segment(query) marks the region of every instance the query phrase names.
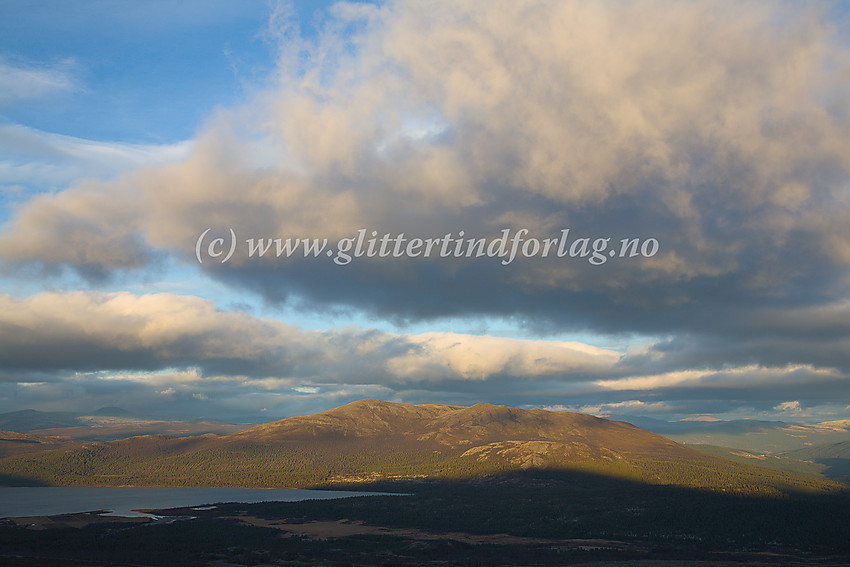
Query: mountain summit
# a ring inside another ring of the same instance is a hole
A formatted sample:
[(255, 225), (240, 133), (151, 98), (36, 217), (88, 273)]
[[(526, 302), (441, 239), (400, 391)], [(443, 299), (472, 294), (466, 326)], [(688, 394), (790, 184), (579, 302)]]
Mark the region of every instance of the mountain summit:
[(628, 423), (611, 421), (580, 413), (547, 411), (540, 409), (524, 409), (480, 403), (467, 407), (447, 405), (415, 405), (365, 399), (314, 415), (294, 417), (263, 425), (231, 435), (231, 440), (273, 442), (280, 442), (311, 439), (332, 442), (341, 438), (353, 442), (379, 439), (397, 448), (425, 448), (449, 452), (461, 450), (461, 456), (481, 460), (485, 457), (504, 457), (510, 462), (522, 465), (554, 464), (569, 459), (580, 462), (594, 459), (619, 460), (638, 457), (667, 458), (699, 458), (701, 454), (658, 435), (640, 429)]

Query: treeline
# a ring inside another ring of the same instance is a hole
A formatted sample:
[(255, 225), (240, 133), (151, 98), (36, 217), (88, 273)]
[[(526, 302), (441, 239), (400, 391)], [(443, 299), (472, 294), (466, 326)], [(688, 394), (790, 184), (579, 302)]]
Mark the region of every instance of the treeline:
[(48, 452), (0, 459), (0, 474), (29, 479), (38, 484), (74, 486), (80, 485), (93, 486), (135, 485), (168, 486), (273, 487), (310, 487), (374, 481), (381, 479), (431, 477), (450, 479), (468, 478), (499, 472), (503, 467), (498, 463), (482, 463), (437, 452), (391, 450), (378, 452), (367, 447), (323, 448), (296, 447), (290, 448), (256, 445), (204, 448), (184, 453), (174, 453), (164, 448), (135, 453), (118, 450), (108, 444), (94, 444), (76, 450)]

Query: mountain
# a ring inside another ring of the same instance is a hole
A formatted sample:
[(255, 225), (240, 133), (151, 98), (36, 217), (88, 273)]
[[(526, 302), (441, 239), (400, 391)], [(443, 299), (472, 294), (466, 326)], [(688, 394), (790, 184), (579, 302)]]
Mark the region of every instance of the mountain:
[(850, 480), (850, 440), (841, 442), (821, 445), (787, 452), (782, 455), (784, 457), (814, 463), (824, 467), (823, 475), (827, 477), (846, 481)]
[(618, 419), (632, 423), (642, 428), (665, 436), (679, 443), (694, 445), (701, 444), (728, 447), (759, 453), (763, 452), (776, 453), (790, 451), (810, 446), (850, 440), (850, 420), (831, 421), (819, 423), (791, 423), (779, 421), (750, 420), (712, 421), (683, 420), (671, 422), (637, 416), (619, 416)]
[(850, 440), (841, 442), (811, 447), (784, 453), (784, 456), (804, 460), (814, 460), (827, 458), (850, 459)]
[(10, 456), (44, 451), (59, 448), (63, 448), (72, 444), (67, 440), (0, 430), (0, 458)]
[(367, 443), (377, 439), (398, 447), (415, 447), (453, 451), (480, 461), (499, 456), (514, 464), (526, 466), (555, 462), (565, 456), (580, 461), (599, 459), (613, 462), (630, 457), (693, 457), (693, 452), (661, 436), (644, 431), (630, 424), (612, 421), (580, 413), (554, 412), (538, 409), (527, 410), (481, 403), (468, 407), (441, 405), (410, 405), (367, 399), (314, 415), (295, 417), (259, 426), (231, 435), (225, 441), (273, 442), (287, 440), (321, 440), (329, 444), (342, 440), (351, 443)]
[(812, 461), (790, 457), (784, 454), (775, 455), (771, 453), (757, 452), (703, 444), (688, 445), (699, 451), (741, 463), (752, 464), (781, 471), (823, 478), (835, 478), (828, 474), (827, 466)]
[(413, 405), (370, 400), (363, 400), (317, 414), (289, 418), (226, 435), (212, 434), (179, 438), (159, 435), (143, 436), (108, 442), (94, 442), (75, 447), (0, 459), (0, 475), (52, 485), (102, 485), (312, 487), (405, 479), (472, 479), (531, 469), (580, 471), (649, 483), (688, 486), (735, 492), (776, 495), (789, 491), (814, 490), (837, 490), (840, 486), (827, 481), (736, 463), (703, 453), (628, 424), (577, 413), (530, 410), (484, 404), (467, 407), (444, 405)]
[(45, 412), (29, 409), (0, 414), (0, 429), (22, 433), (34, 430), (50, 428), (77, 426), (79, 414), (68, 412)]
[(160, 421), (135, 419), (86, 417), (82, 425), (32, 430), (28, 433), (41, 436), (59, 437), (82, 441), (109, 441), (144, 435), (162, 435), (179, 437), (194, 436), (208, 434), (224, 434), (244, 430), (253, 424), (232, 424), (209, 420), (177, 421)]
[(134, 416), (130, 412), (118, 407), (103, 407), (90, 414), (67, 412), (44, 412), (30, 409), (0, 414), (0, 429), (20, 433), (28, 433), (42, 437), (58, 437), (86, 441), (108, 441), (121, 439), (133, 436), (148, 435), (190, 436), (211, 433), (227, 434), (246, 429), (254, 424), (232, 424), (211, 420), (173, 421), (156, 420)]
[(123, 418), (133, 417), (131, 413), (126, 410), (122, 408), (113, 406), (103, 407), (92, 413), (93, 416), (125, 417)]

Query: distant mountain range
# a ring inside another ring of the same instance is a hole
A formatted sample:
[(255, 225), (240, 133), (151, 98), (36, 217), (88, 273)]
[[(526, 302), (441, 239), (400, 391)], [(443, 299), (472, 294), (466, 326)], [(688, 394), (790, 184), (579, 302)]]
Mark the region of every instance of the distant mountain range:
[(479, 404), (469, 407), (442, 405), (411, 405), (364, 399), (320, 414), (289, 418), (224, 435), (211, 434), (183, 437), (149, 435), (114, 441), (77, 443), (69, 447), (9, 456), (0, 460), (0, 477), (8, 483), (63, 485), (233, 486), (299, 487), (340, 486), (401, 479), (471, 479), (531, 469), (574, 470), (650, 483), (704, 488), (721, 491), (777, 495), (789, 491), (838, 491), (839, 485), (810, 477), (738, 463), (689, 448), (627, 423), (582, 414)]
[(612, 418), (630, 422), (642, 428), (665, 436), (680, 443), (689, 444), (705, 444), (759, 452), (780, 453), (823, 444), (827, 444), (850, 440), (850, 420), (830, 421), (818, 423), (791, 423), (779, 421), (748, 420), (712, 421), (685, 420), (672, 422), (637, 416), (620, 416)]
[(68, 412), (44, 412), (31, 409), (23, 410), (0, 414), (0, 429), (22, 433), (43, 429), (51, 428), (70, 427), (82, 425), (79, 419), (83, 414)]
[[(796, 423), (760, 420), (739, 420), (725, 421), (712, 418), (693, 418), (677, 421), (665, 421), (643, 416), (620, 415), (608, 417), (612, 421), (625, 421), (649, 432), (656, 433), (682, 444), (712, 445), (759, 453), (779, 454), (815, 446), (850, 441), (850, 420), (830, 421), (819, 423)], [(250, 423), (234, 424), (211, 420), (165, 420), (135, 415), (119, 407), (104, 407), (89, 413), (71, 412), (48, 412), (29, 409), (0, 414), (0, 430), (46, 436), (92, 441), (105, 441), (122, 439), (132, 436), (161, 434), (182, 437), (209, 433), (224, 434), (233, 433), (255, 427)]]
[(823, 475), (830, 478), (834, 478), (842, 480), (846, 482), (850, 481), (850, 441), (841, 441), (843, 442), (833, 443), (811, 447), (785, 453), (782, 456), (786, 458), (795, 459), (816, 464), (824, 467)]
[(838, 480), (846, 483), (850, 481), (850, 441), (823, 444), (775, 454), (748, 451), (708, 445), (691, 445), (695, 449), (739, 462), (756, 464), (779, 470), (816, 476)]
[(90, 413), (58, 412), (46, 412), (29, 409), (0, 414), (0, 430), (50, 437), (59, 437), (78, 440), (105, 441), (121, 439), (133, 436), (159, 434), (175, 436), (186, 436), (213, 433), (225, 434), (243, 430), (254, 424), (232, 424), (211, 420), (173, 421), (159, 420), (134, 416), (126, 410), (116, 407), (105, 407)]

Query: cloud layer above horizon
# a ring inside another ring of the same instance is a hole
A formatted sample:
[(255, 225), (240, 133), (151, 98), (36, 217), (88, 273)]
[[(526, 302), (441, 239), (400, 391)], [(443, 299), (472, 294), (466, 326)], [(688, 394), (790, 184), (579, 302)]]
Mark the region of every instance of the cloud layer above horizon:
[[(335, 5), (323, 14), (318, 35), (301, 35), (292, 11), (273, 9), (265, 35), (276, 42), (277, 70), (240, 105), (218, 109), (190, 142), (156, 148), (120, 146), (121, 175), (109, 177), (106, 161), (86, 158), (92, 174), (60, 191), (27, 193), (0, 231), (0, 258), (7, 279), (49, 282), (29, 297), (6, 295), (0, 301), (0, 363), (6, 405), (66, 399), (72, 391), (116, 405), (119, 391), (132, 392), (135, 403), (165, 403), (189, 412), (247, 414), (259, 408), (326, 408), (332, 401), (367, 395), (405, 401), (495, 402), (676, 415), (782, 412), (846, 415), (850, 397), (850, 53), (846, 22), (824, 3), (627, 1), (623, 2), (398, 2)], [(195, 259), (197, 239), (209, 228), (211, 237), (264, 238), (351, 238), (363, 231), (425, 239), (463, 232), (469, 238), (496, 238), (504, 230), (528, 229), (528, 238), (557, 238), (566, 228), (574, 238), (657, 239), (658, 253), (592, 263), (586, 258), (519, 258), (507, 265), (491, 257), (357, 258), (342, 267), (328, 257), (250, 258), (241, 250), (225, 263)], [(172, 265), (201, 270), (204, 278), (267, 302), (320, 312), (344, 310), (399, 324), (431, 324), (432, 333), (393, 333), (362, 328), (304, 330), (266, 316), (219, 310), (198, 286), (187, 295), (102, 292), (123, 282), (160, 277)], [(445, 321), (499, 317), (540, 338), (523, 340), (456, 333)], [(78, 88), (67, 64), (15, 69), (34, 85), (11, 94)], [(639, 336), (641, 346), (620, 350), (546, 339), (549, 335)], [(38, 134), (24, 125), (0, 125), (5, 135), (31, 140)], [(54, 137), (52, 147), (78, 147)]]

